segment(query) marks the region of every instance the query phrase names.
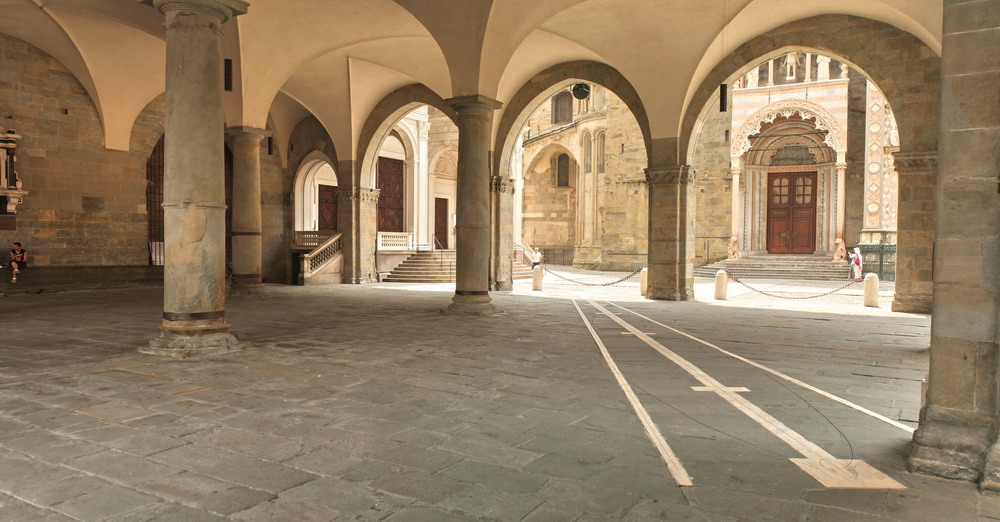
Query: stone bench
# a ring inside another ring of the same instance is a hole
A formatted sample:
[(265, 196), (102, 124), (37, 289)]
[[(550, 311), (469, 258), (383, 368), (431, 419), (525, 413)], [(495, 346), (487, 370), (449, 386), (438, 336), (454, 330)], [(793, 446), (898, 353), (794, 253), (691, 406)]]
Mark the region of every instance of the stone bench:
[(164, 275), (163, 266), (38, 266), (29, 264), (29, 267), (21, 271), (17, 283), (10, 283), (11, 271), (9, 267), (0, 270), (0, 293), (9, 294), (26, 294), (117, 288), (131, 288), (141, 286), (162, 286)]

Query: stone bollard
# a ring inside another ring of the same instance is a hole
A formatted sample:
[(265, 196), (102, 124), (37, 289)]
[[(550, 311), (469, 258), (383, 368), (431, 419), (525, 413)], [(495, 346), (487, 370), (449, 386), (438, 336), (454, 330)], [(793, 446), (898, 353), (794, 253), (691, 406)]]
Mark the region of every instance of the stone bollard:
[(532, 269), (533, 277), (532, 275), (533, 286), (533, 291), (542, 291), (543, 272), (543, 268), (539, 265)]
[(640, 290), (641, 296), (645, 296), (648, 288), (648, 268), (643, 268), (640, 273)]
[(865, 307), (879, 307), (879, 279), (877, 274), (873, 273), (868, 273), (864, 278), (864, 295), (863, 302)]
[(719, 270), (716, 275), (715, 282), (715, 300), (727, 300), (728, 275), (725, 270)]

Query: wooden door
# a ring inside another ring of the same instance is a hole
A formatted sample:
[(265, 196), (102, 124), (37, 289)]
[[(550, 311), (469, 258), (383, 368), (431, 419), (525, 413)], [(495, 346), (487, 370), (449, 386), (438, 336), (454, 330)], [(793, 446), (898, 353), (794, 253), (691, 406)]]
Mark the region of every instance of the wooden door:
[(816, 173), (770, 173), (768, 179), (767, 242), (768, 252), (772, 254), (811, 254), (815, 252), (816, 221)]
[(319, 185), (318, 190), (318, 230), (322, 232), (334, 233), (338, 230), (337, 217), (337, 210), (336, 187), (324, 185)]
[(433, 248), (448, 249), (449, 241), (449, 207), (447, 198), (435, 198), (435, 218), (434, 231), (436, 242)]
[(404, 232), (404, 215), (403, 211), (404, 197), (404, 162), (401, 160), (379, 157), (377, 172), (377, 187), (380, 191), (377, 209), (377, 230), (388, 232)]

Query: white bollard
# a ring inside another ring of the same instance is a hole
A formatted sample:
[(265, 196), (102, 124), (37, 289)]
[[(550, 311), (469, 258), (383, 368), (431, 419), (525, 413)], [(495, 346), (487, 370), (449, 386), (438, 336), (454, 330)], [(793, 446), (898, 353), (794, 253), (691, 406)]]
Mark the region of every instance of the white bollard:
[(868, 273), (864, 278), (864, 295), (863, 302), (865, 307), (879, 307), (879, 279), (877, 274), (873, 273)]
[(543, 268), (539, 265), (532, 269), (533, 277), (532, 275), (533, 285), (533, 291), (542, 291), (543, 272)]
[(647, 268), (643, 268), (640, 273), (640, 290), (641, 296), (645, 296), (648, 288), (648, 279)]
[(728, 275), (725, 270), (719, 270), (716, 275), (715, 282), (715, 300), (727, 300)]

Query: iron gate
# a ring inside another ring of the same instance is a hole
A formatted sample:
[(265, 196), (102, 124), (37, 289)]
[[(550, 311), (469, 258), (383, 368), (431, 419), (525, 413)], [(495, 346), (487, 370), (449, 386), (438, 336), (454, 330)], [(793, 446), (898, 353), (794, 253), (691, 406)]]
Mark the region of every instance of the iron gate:
[(896, 251), (897, 247), (895, 244), (875, 243), (866, 244), (862, 243), (857, 245), (862, 254), (863, 270), (864, 273), (872, 272), (878, 275), (880, 281), (895, 281), (896, 265)]

